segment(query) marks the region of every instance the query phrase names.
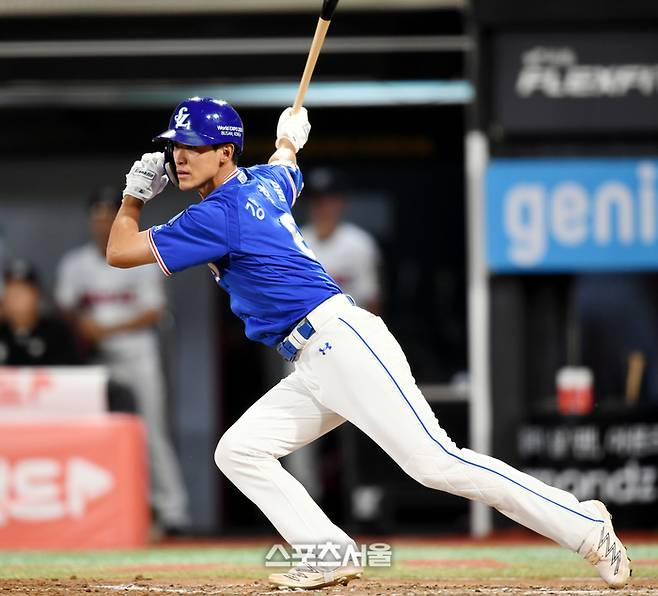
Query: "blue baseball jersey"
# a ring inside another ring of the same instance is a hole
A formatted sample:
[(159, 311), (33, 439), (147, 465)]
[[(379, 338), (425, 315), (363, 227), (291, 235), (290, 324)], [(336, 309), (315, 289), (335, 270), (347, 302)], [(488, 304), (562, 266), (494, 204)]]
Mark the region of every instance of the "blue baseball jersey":
[(166, 275), (200, 264), (208, 264), (219, 286), (229, 293), (231, 310), (243, 320), (247, 337), (270, 346), (276, 346), (305, 315), (325, 300), (341, 291), (306, 244), (291, 214), (291, 209), (302, 187), (302, 176), (299, 168), (290, 165), (270, 164), (237, 169), (228, 179), (201, 202), (190, 206), (165, 224), (149, 229), (149, 240), (156, 259)]

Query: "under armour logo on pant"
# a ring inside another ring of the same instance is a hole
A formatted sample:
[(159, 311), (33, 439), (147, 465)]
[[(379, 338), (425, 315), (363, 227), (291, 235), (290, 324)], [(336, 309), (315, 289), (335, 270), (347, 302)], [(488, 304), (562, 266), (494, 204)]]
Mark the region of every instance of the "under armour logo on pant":
[(324, 356), (328, 350), (332, 349), (332, 346), (328, 343), (330, 342), (325, 342), (325, 344), (323, 348), (319, 348), (319, 352)]

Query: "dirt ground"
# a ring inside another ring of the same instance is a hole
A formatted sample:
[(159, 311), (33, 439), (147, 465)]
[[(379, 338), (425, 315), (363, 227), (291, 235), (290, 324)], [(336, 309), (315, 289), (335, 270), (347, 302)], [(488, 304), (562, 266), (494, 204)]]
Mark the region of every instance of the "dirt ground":
[[(136, 596), (162, 594), (249, 596), (282, 595), (292, 591), (273, 589), (264, 582), (254, 581), (217, 580), (210, 583), (207, 579), (195, 581), (188, 578), (178, 580), (171, 578), (165, 581), (136, 577), (132, 581), (118, 580), (60, 580), (0, 580), (0, 595), (51, 596), (87, 596), (91, 594), (102, 596)], [(313, 591), (296, 590), (295, 592), (323, 596), (483, 596), (502, 594), (508, 596), (538, 594), (566, 596), (572, 594), (579, 596), (612, 595), (611, 591), (604, 588), (601, 583), (588, 580), (542, 581), (521, 581), (515, 580), (479, 582), (434, 582), (375, 580), (356, 580), (346, 586), (339, 586)], [(636, 596), (658, 596), (658, 580), (634, 580), (630, 587), (614, 592), (615, 596), (629, 595)]]

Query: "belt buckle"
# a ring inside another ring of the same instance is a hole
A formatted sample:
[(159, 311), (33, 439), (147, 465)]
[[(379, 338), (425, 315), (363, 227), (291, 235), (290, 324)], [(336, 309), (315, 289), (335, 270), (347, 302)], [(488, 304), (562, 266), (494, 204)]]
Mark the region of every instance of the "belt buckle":
[(279, 343), (276, 349), (283, 359), (289, 362), (295, 361), (299, 356), (299, 354), (311, 336), (315, 333), (315, 329), (308, 319), (306, 317), (294, 327), (290, 334)]
[(315, 330), (313, 326), (306, 317), (293, 329), (299, 332), (303, 339), (307, 341), (315, 332)]

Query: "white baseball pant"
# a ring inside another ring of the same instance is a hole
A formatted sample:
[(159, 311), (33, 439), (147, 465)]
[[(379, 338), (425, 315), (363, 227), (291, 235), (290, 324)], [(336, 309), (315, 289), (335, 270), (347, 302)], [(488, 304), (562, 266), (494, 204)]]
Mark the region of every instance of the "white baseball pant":
[(187, 509), (187, 495), (177, 457), (171, 441), (167, 423), (166, 410), (166, 395), (163, 375), (158, 356), (145, 354), (128, 360), (109, 363), (110, 374), (113, 379), (126, 385), (132, 390), (136, 399), (136, 405), (146, 427), (147, 444), (149, 455), (150, 489), (150, 500), (162, 523), (166, 526), (183, 527), (189, 524)]
[(289, 544), (352, 543), (351, 539), (324, 514), (300, 483), (281, 466), (278, 459), (305, 445), (348, 420), (370, 437), (409, 475), (425, 486), (486, 503), (512, 519), (576, 552), (585, 537), (601, 518), (585, 509), (572, 494), (549, 486), (491, 457), (457, 447), (449, 438), (416, 385), (404, 353), (381, 319), (351, 304), (344, 295), (337, 295), (326, 301), (307, 316), (316, 331), (303, 349), (293, 372), (252, 405), (221, 438), (215, 453), (215, 461), (222, 472), (261, 509)]

